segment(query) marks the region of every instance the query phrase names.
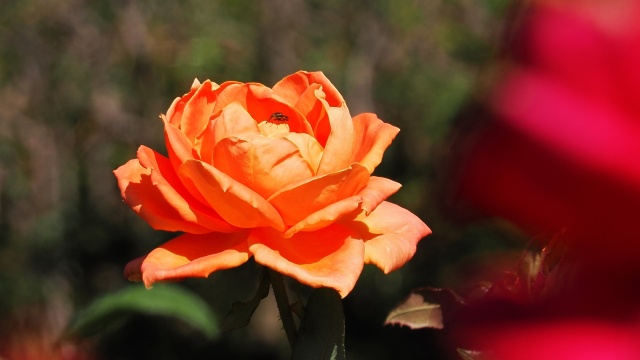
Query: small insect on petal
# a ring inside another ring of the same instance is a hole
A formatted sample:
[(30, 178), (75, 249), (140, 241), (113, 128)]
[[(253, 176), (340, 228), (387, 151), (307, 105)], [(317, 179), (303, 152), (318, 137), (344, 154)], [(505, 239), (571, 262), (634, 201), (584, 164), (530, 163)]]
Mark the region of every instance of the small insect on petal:
[(288, 121), (289, 119), (290, 118), (286, 115), (280, 112), (274, 112), (270, 117), (268, 120), (269, 121), (275, 120), (276, 121)]

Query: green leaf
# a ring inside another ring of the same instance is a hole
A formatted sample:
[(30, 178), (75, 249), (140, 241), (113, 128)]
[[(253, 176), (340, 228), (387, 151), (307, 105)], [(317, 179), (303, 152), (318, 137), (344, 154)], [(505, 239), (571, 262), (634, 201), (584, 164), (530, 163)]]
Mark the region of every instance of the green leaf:
[(223, 321), (222, 327), (222, 331), (226, 332), (244, 327), (248, 325), (253, 314), (264, 297), (268, 296), (270, 283), (268, 275), (267, 269), (263, 267), (260, 273), (260, 278), (258, 288), (253, 298), (248, 303), (240, 302), (233, 302), (231, 311), (226, 316)]
[(135, 313), (173, 317), (183, 321), (204, 333), (207, 337), (212, 338), (219, 332), (217, 319), (203, 300), (195, 294), (177, 285), (158, 284), (148, 291), (143, 285), (135, 285), (127, 287), (115, 293), (107, 295), (95, 301), (87, 308), (77, 313), (68, 325), (62, 338), (71, 338), (84, 337), (95, 334), (109, 327), (125, 321), (129, 316)]
[(423, 296), (417, 293), (412, 293), (398, 306), (390, 312), (385, 321), (385, 325), (392, 324), (397, 324), (407, 326), (412, 329), (429, 328), (442, 329), (443, 327), (441, 306), (439, 304), (426, 302)]
[(304, 320), (300, 327), (298, 334), (296, 343), (293, 349), (291, 360), (297, 360), (304, 359), (323, 360), (327, 359), (334, 360), (342, 360), (346, 359), (344, 344), (345, 325), (341, 299), (340, 295), (333, 289), (321, 288), (314, 291), (308, 300)]

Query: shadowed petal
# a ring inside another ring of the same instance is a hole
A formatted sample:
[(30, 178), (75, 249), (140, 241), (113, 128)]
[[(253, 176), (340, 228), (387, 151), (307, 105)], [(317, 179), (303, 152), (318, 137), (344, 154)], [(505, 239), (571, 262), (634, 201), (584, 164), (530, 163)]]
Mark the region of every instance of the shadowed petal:
[(331, 126), (329, 116), (327, 111), (330, 107), (325, 98), (326, 97), (319, 84), (312, 84), (301, 94), (294, 106), (307, 120), (313, 130), (314, 136), (320, 144), (324, 147), (331, 131)]
[(266, 228), (253, 230), (248, 238), (249, 248), (257, 262), (315, 288), (326, 287), (336, 289), (343, 298), (352, 290), (363, 268), (364, 245), (362, 241), (353, 237), (350, 230), (342, 226), (335, 224), (315, 232), (305, 233), (298, 233), (290, 238), (283, 238), (279, 232)]
[(262, 227), (269, 226), (284, 232), (285, 225), (275, 208), (257, 193), (210, 165), (196, 160), (188, 160), (181, 166), (178, 174), (183, 183), (191, 193), (199, 193), (205, 200), (221, 217), (233, 225), (244, 228)]
[(399, 129), (378, 119), (375, 114), (367, 113), (357, 115), (353, 119), (355, 140), (351, 160), (353, 162), (357, 162), (368, 168), (371, 174), (382, 160), (384, 152), (398, 133)]
[(213, 231), (231, 232), (237, 229), (218, 216), (213, 210), (205, 208), (203, 204), (189, 195), (179, 182), (168, 159), (148, 148), (141, 146), (138, 152), (138, 159), (131, 160), (114, 171), (124, 201), (137, 213), (155, 229), (170, 231), (182, 231), (194, 233), (205, 233)]
[(430, 234), (431, 230), (416, 216), (407, 210), (389, 202), (383, 202), (368, 216), (360, 216), (352, 222), (343, 224), (357, 231), (365, 241), (365, 262), (374, 264), (381, 269), (384, 273), (388, 273), (399, 268), (412, 258), (416, 250), (417, 243), (424, 237)]
[(214, 271), (238, 266), (246, 262), (249, 258), (246, 239), (248, 231), (227, 234), (217, 233), (211, 233), (198, 235), (190, 234), (183, 234), (155, 249), (146, 256), (131, 261), (125, 268), (125, 276), (130, 280), (137, 281), (142, 280), (149, 289), (155, 282), (165, 280), (175, 280), (190, 277), (206, 277)]

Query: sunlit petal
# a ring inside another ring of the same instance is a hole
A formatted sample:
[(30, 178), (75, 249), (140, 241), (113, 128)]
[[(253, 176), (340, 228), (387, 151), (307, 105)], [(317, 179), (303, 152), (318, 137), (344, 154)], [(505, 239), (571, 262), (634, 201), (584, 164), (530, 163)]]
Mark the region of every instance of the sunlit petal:
[(369, 175), (367, 169), (357, 163), (352, 166), (340, 171), (309, 179), (300, 183), (296, 183), (284, 188), (276, 193), (267, 200), (278, 210), (287, 224), (294, 224), (300, 221), (309, 215), (324, 208), (329, 205), (358, 193), (366, 186), (369, 179)]
[(274, 207), (257, 193), (210, 165), (197, 160), (188, 160), (181, 167), (179, 171), (179, 177), (191, 193), (200, 193), (210, 207), (216, 210), (218, 214), (232, 225), (244, 228), (263, 227), (267, 226), (283, 231), (285, 227), (282, 219)]
[(280, 232), (265, 228), (252, 231), (248, 239), (249, 248), (257, 262), (310, 286), (315, 287), (327, 287), (336, 289), (343, 298), (352, 290), (363, 268), (364, 245), (362, 241), (353, 237), (350, 230), (339, 225), (333, 225), (319, 231), (308, 233), (301, 232), (290, 238), (283, 238)]
[(412, 213), (405, 209), (389, 202), (382, 202), (376, 209), (367, 216), (361, 216), (349, 224), (345, 224), (358, 232), (365, 241), (365, 262), (374, 264), (386, 273), (396, 270), (412, 258), (415, 253), (417, 244), (422, 238), (432, 233), (425, 223)]
[(208, 209), (196, 199), (190, 196), (178, 180), (167, 158), (146, 147), (141, 147), (138, 153), (139, 159), (132, 160), (114, 171), (120, 188), (122, 197), (128, 205), (155, 229), (170, 231), (183, 231), (197, 234), (215, 231), (231, 232), (237, 229), (220, 218), (213, 210)]
[(131, 280), (142, 280), (147, 287), (151, 287), (155, 282), (165, 280), (176, 280), (188, 277), (206, 277), (214, 271), (240, 266), (250, 258), (246, 241), (247, 231), (236, 233), (225, 234), (219, 233), (211, 233), (199, 235), (189, 234), (183, 234), (166, 243), (150, 252), (147, 256), (133, 260), (125, 267), (125, 276)]
[(371, 174), (382, 160), (384, 152), (398, 133), (399, 129), (378, 119), (375, 114), (367, 113), (357, 115), (353, 118), (355, 143), (352, 153), (351, 161), (360, 163), (369, 169)]

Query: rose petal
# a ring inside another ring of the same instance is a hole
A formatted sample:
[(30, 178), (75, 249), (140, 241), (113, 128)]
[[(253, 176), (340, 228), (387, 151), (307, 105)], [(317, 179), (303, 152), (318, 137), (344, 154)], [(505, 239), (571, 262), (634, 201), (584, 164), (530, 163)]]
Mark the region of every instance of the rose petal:
[(179, 128), (181, 124), (184, 109), (188, 101), (190, 100), (197, 90), (198, 89), (192, 87), (189, 92), (181, 97), (175, 99), (168, 110), (166, 114), (166, 120), (170, 123), (177, 128)]
[(279, 189), (291, 184), (312, 177), (314, 173), (309, 164), (302, 156), (299, 149), (291, 142), (282, 138), (269, 138), (262, 136), (257, 136), (247, 141), (234, 138), (225, 138), (217, 144), (214, 151), (214, 164), (216, 168), (254, 191), (266, 199)]
[(238, 103), (244, 108), (257, 123), (264, 121), (268, 121), (274, 113), (281, 113), (287, 117), (287, 122), (292, 132), (306, 133), (312, 136), (312, 130), (310, 125), (304, 116), (297, 111), (292, 105), (287, 103), (284, 99), (277, 95), (269, 88), (261, 84), (251, 83), (245, 84), (236, 84), (228, 87), (219, 94), (214, 113), (224, 110), (228, 106), (233, 103)]
[(359, 164), (354, 164), (346, 169), (336, 172), (311, 178), (300, 183), (296, 183), (282, 189), (270, 197), (268, 200), (279, 212), (287, 224), (295, 224), (311, 214), (327, 206), (356, 194), (364, 188), (369, 180), (368, 170)]
[(268, 226), (281, 231), (285, 229), (284, 222), (274, 207), (258, 194), (212, 166), (197, 160), (187, 160), (180, 168), (178, 175), (187, 188), (192, 193), (200, 193), (205, 200), (220, 216), (231, 224), (243, 228), (264, 227)]
[(353, 237), (349, 229), (335, 224), (316, 232), (299, 233), (290, 238), (283, 238), (281, 233), (268, 228), (254, 229), (249, 236), (248, 240), (250, 252), (255, 256), (255, 261), (312, 287), (327, 287), (336, 289), (343, 298), (352, 290), (363, 268), (364, 245), (362, 241)]
[(213, 141), (213, 146), (222, 140), (230, 137), (248, 140), (260, 134), (260, 131), (256, 122), (246, 110), (239, 102), (234, 102), (225, 107), (216, 118), (212, 121), (210, 126), (211, 130), (210, 136)]
[(377, 118), (376, 114), (366, 113), (357, 115), (353, 119), (355, 140), (351, 160), (353, 162), (357, 162), (368, 168), (370, 173), (373, 173), (374, 169), (380, 164), (385, 150), (391, 143), (399, 131), (397, 127), (388, 124)]
[(377, 208), (376, 207), (400, 188), (400, 184), (389, 179), (377, 177), (371, 177), (365, 188), (361, 190), (358, 194), (336, 202), (331, 204), (324, 208), (311, 214), (293, 226), (285, 232), (284, 236), (289, 237), (300, 231), (314, 231), (325, 227), (333, 223), (342, 218), (346, 218), (350, 215), (357, 215), (362, 209), (366, 215)]
[(215, 91), (219, 86), (207, 80), (197, 88), (197, 90), (189, 101), (186, 103), (181, 120), (180, 129), (191, 142), (193, 143), (198, 135), (204, 130), (208, 123), (214, 107), (217, 95)]
[(328, 109), (329, 119), (331, 127), (331, 131), (327, 140), (323, 156), (318, 170), (318, 174), (327, 174), (347, 167), (353, 163), (351, 154), (353, 153), (355, 145), (354, 144), (355, 140), (362, 141), (362, 139), (354, 138), (354, 125), (347, 107), (344, 103), (341, 107), (337, 108), (332, 107)]
[(192, 207), (200, 208), (202, 212), (210, 214), (217, 219), (218, 222), (223, 222), (231, 229), (238, 230), (221, 219), (217, 213), (212, 209), (206, 206), (206, 202), (203, 197), (198, 194), (194, 197), (183, 185), (171, 163), (170, 160), (151, 149), (141, 145), (137, 153), (138, 159), (143, 167), (155, 170), (151, 172), (151, 180), (153, 184), (158, 185), (161, 191), (166, 188), (166, 191), (175, 191)]
[(182, 163), (189, 159), (199, 158), (197, 154), (194, 150), (192, 142), (188, 139), (182, 131), (169, 122), (165, 120), (165, 143), (168, 153), (169, 158), (175, 170), (177, 171)]
[(301, 94), (305, 92), (307, 88), (315, 84), (321, 85), (324, 92), (327, 96), (327, 100), (330, 106), (338, 107), (341, 106), (344, 100), (340, 93), (324, 74), (323, 72), (313, 72), (299, 71), (286, 77), (273, 86), (273, 91), (291, 104), (296, 104)]
[(330, 107), (325, 98), (325, 94), (321, 89), (321, 85), (317, 84), (311, 84), (300, 96), (294, 106), (307, 120), (313, 130), (314, 136), (320, 144), (324, 147), (331, 131), (331, 126), (329, 116), (327, 111)]
[(215, 231), (230, 232), (238, 229), (226, 222), (211, 210), (207, 209), (183, 189), (169, 162), (166, 158), (146, 147), (140, 147), (138, 154), (139, 159), (131, 160), (114, 171), (124, 201), (137, 213), (155, 229), (170, 231), (183, 231), (197, 234)]
[(363, 201), (362, 208), (367, 215), (376, 209), (379, 204), (395, 193), (401, 188), (401, 184), (389, 179), (380, 177), (372, 176), (366, 186), (358, 195), (362, 197)]
[(316, 174), (321, 159), (323, 154), (323, 148), (316, 139), (307, 134), (291, 132), (281, 132), (276, 134), (276, 136), (280, 136), (292, 142), (298, 149), (301, 155), (309, 165), (314, 175)]
[(283, 236), (289, 238), (301, 231), (310, 232), (322, 229), (334, 223), (344, 217), (352, 216), (354, 217), (361, 212), (361, 206), (363, 201), (361, 196), (355, 195), (331, 204), (320, 210), (313, 213), (306, 217), (286, 231)]
[(125, 268), (125, 276), (129, 279), (135, 281), (142, 280), (149, 289), (156, 281), (181, 279), (188, 277), (206, 277), (213, 272), (218, 270), (236, 267), (246, 262), (249, 258), (248, 248), (246, 240), (247, 232), (237, 232), (228, 234), (216, 233), (211, 233), (199, 235), (189, 234), (182, 234), (150, 252), (147, 256), (133, 260)]
[(173, 125), (177, 127), (180, 125), (182, 114), (183, 109), (185, 104), (180, 97), (176, 97), (167, 111), (166, 115), (162, 116), (164, 120), (169, 122)]
[(194, 146), (196, 152), (200, 160), (209, 164), (213, 165), (213, 153), (215, 144), (214, 137), (214, 133), (213, 129), (215, 125), (215, 120), (209, 122), (198, 138), (197, 136)]
[(412, 258), (416, 250), (417, 243), (432, 232), (427, 225), (416, 216), (407, 210), (389, 202), (382, 202), (369, 216), (361, 216), (352, 222), (343, 224), (357, 231), (365, 242), (365, 262), (378, 266), (384, 273), (388, 273), (399, 268)]
[[(231, 103), (237, 102), (241, 104), (243, 108), (246, 108), (246, 100), (249, 89), (248, 84), (240, 83), (234, 83), (227, 86), (219, 93), (217, 98), (215, 108), (214, 106), (213, 113), (215, 114), (223, 110), (228, 107)], [(266, 89), (266, 87), (262, 86)]]

